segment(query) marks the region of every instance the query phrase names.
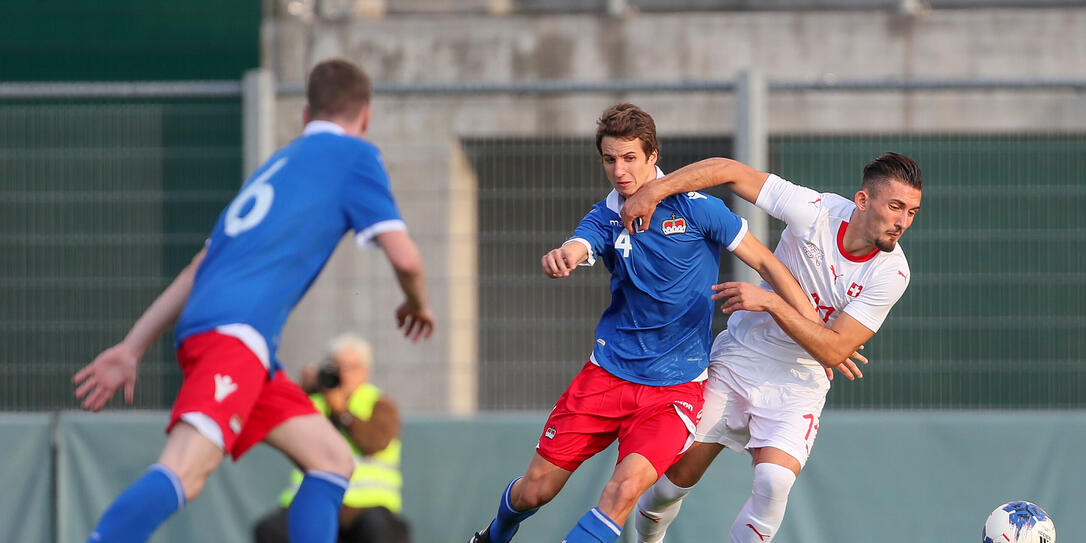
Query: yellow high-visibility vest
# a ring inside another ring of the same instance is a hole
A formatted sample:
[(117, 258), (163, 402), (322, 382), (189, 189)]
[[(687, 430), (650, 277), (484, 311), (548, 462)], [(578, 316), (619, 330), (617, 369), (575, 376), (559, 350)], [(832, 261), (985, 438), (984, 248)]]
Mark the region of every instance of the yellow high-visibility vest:
[[(345, 428), (341, 430), (353, 450), (355, 462), (355, 469), (348, 489), (344, 496), (343, 504), (355, 508), (364, 508), (382, 506), (397, 514), (402, 510), (402, 498), (401, 491), (403, 482), (400, 470), (401, 454), (401, 441), (395, 437), (386, 448), (371, 455), (363, 455), (350, 439)], [(380, 390), (374, 385), (367, 383), (357, 389), (348, 400), (348, 411), (358, 419), (367, 420), (371, 418), (374, 406), (381, 394)], [(284, 507), (289, 506), (301, 483), (304, 475), (296, 469), (292, 475), (292, 483), (280, 496), (280, 504)], [(316, 408), (327, 417), (330, 411), (324, 396), (319, 393), (309, 396)]]

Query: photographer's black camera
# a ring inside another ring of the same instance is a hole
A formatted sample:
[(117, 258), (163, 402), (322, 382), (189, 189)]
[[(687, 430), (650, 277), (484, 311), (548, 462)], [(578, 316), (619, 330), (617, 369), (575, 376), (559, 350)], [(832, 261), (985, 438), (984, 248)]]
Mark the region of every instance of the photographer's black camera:
[(318, 369), (317, 378), (318, 387), (323, 390), (333, 389), (338, 387), (341, 382), (339, 367), (333, 363), (329, 362), (324, 364)]

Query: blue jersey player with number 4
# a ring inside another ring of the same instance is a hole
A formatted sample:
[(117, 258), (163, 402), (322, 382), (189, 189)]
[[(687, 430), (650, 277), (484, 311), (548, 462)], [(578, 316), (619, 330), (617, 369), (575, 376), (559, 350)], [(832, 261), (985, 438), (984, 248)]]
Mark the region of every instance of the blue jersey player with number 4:
[(399, 215), (377, 147), (361, 139), (370, 121), (370, 78), (357, 66), (341, 59), (319, 63), (308, 76), (304, 134), (280, 150), (255, 172), (218, 220), (206, 246), (142, 315), (122, 342), (105, 351), (73, 377), (84, 409), (99, 411), (123, 384), (126, 402), (132, 401), (140, 357), (175, 320), (178, 361), (184, 378), (168, 424), (166, 444), (157, 462), (109, 505), (87, 542), (143, 542), (173, 513), (200, 493), (205, 481), (228, 453), (236, 460), (261, 440), (283, 452), (306, 473), (288, 513), (288, 530), (292, 543), (333, 543), (338, 533), (338, 510), (355, 465), (349, 445), (327, 419), (320, 415), (300, 388), (286, 376), (276, 358), (280, 332), (289, 314), (322, 269), (344, 234), (353, 230), (359, 244), (377, 243), (391, 262), (407, 300), (395, 312), (405, 335), (414, 340), (431, 335), (434, 319), (426, 298), (420, 255)]
[(694, 192), (673, 196), (663, 201), (646, 232), (634, 237), (624, 229), (619, 213), (626, 199), (663, 173), (655, 166), (659, 154), (653, 117), (628, 102), (606, 109), (598, 123), (596, 141), (606, 175), (614, 190), (586, 214), (570, 239), (542, 257), (543, 271), (552, 278), (567, 278), (575, 267), (602, 260), (611, 273), (612, 302), (600, 318), (591, 357), (552, 409), (526, 473), (510, 482), (501, 496), (495, 520), (471, 537), (470, 543), (508, 543), (522, 522), (555, 497), (580, 464), (618, 439), (618, 463), (596, 506), (579, 519), (565, 539), (565, 543), (614, 543), (637, 500), (691, 444), (700, 413), (711, 338), (713, 285), (718, 275), (722, 249), (727, 249), (760, 273), (786, 301), (815, 321), (817, 314), (793, 277), (765, 246), (747, 232), (746, 223), (717, 198)]

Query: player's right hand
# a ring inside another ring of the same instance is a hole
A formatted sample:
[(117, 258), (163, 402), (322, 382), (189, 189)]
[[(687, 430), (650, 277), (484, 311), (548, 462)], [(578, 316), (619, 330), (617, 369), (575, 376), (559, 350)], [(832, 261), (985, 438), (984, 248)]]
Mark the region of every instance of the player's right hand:
[(77, 385), (74, 396), (78, 399), (83, 399), (82, 408), (87, 410), (98, 411), (109, 401), (120, 386), (124, 384), (124, 396), (126, 403), (131, 404), (134, 398), (134, 389), (137, 378), (137, 370), (140, 356), (126, 344), (122, 342), (102, 352), (89, 364), (77, 372), (73, 377), (73, 383)]
[(542, 268), (546, 275), (551, 278), (555, 278), (568, 277), (572, 269), (576, 268), (576, 264), (572, 262), (571, 256), (564, 247), (559, 247), (548, 252), (542, 258)]
[(428, 339), (432, 334), (435, 324), (435, 318), (430, 307), (418, 307), (409, 301), (406, 301), (396, 309), (396, 315), (398, 327), (404, 330), (404, 336), (416, 342), (420, 339)]

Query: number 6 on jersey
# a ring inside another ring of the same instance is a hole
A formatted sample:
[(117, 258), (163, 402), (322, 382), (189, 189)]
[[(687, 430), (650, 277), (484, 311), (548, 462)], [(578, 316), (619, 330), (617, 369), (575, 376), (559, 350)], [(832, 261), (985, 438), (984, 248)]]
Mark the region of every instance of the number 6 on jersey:
[[(234, 237), (258, 225), (267, 214), (274, 199), (274, 189), (268, 182), (270, 178), (282, 168), (287, 162), (286, 157), (277, 161), (240, 192), (228, 207), (225, 218), (224, 231), (227, 236)], [(241, 213), (249, 199), (255, 200), (248, 213), (241, 217)]]

